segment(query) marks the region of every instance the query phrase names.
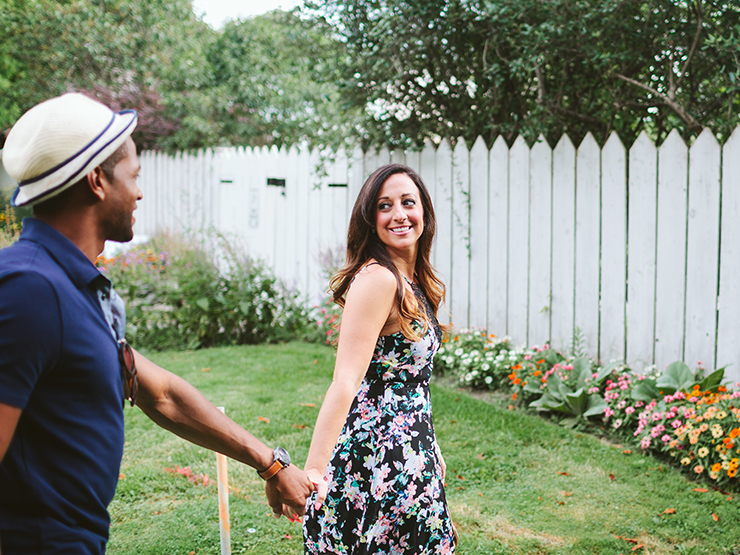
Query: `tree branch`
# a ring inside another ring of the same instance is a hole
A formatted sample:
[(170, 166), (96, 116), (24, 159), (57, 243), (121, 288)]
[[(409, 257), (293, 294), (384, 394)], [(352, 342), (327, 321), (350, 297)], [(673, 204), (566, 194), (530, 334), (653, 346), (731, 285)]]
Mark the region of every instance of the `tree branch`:
[(541, 67), (535, 60), (534, 64), (536, 77), (538, 81), (538, 96), (537, 100), (539, 104), (543, 103), (545, 95), (545, 86), (543, 73)]
[(614, 75), (618, 78), (643, 89), (660, 98), (682, 119), (687, 123), (692, 130), (698, 134), (702, 131), (702, 125), (692, 116), (677, 102), (666, 95), (654, 89), (635, 80), (620, 74), (616, 73)]
[(585, 122), (598, 125), (602, 127), (606, 127), (606, 124), (602, 121), (596, 118), (567, 109), (552, 103), (546, 103), (547, 108), (549, 109)]

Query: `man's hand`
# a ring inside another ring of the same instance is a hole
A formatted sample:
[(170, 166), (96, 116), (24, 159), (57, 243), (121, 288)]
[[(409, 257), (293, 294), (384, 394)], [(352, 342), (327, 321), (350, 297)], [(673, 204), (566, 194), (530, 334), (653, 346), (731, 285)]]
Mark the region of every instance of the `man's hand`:
[(307, 498), (314, 491), (314, 485), (307, 474), (294, 465), (289, 465), (281, 470), (273, 477), (265, 482), (265, 490), (268, 502), (273, 511), (274, 517), (279, 518), (282, 514), (291, 519), (297, 515), (301, 516), (305, 514), (305, 507)]

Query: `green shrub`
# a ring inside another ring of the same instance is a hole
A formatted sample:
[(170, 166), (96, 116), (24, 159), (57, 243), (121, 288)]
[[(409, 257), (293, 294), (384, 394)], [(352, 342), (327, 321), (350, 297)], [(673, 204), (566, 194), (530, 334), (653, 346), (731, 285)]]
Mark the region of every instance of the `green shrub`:
[(261, 262), (250, 258), (222, 236), (212, 236), (205, 239), (189, 239), (177, 236), (158, 236), (115, 257), (99, 259), (98, 265), (112, 280), (115, 288), (127, 303), (127, 337), (131, 343), (154, 349), (194, 349), (218, 345), (259, 343), (281, 341), (305, 335), (310, 323), (309, 315), (299, 301), (297, 292), (289, 289)]

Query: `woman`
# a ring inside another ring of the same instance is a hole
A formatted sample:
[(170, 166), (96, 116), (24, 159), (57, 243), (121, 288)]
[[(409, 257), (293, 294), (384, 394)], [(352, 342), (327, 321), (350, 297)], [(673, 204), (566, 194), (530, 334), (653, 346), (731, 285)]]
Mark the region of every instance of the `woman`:
[(305, 553), (380, 554), (448, 554), (454, 552), (453, 528), (443, 491), (444, 465), (434, 434), (428, 384), (432, 369), (432, 360), (442, 337), (435, 313), (444, 295), (444, 286), (428, 261), (435, 230), (435, 217), (428, 191), (418, 175), (405, 165), (393, 164), (380, 167), (365, 181), (353, 209), (348, 232), (346, 265), (331, 279), (334, 301), (344, 306), (334, 376), (318, 416), (305, 469), (318, 488), (308, 503), (304, 526)]

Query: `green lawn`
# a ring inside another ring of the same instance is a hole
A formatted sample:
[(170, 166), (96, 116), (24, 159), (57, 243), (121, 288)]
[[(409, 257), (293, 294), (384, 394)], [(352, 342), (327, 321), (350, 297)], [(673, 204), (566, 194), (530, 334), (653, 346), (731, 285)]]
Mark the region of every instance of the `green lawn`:
[[(731, 498), (717, 491), (697, 492), (693, 488), (704, 488), (663, 463), (582, 433), (563, 428), (535, 416), (481, 400), (460, 390), (432, 384), (436, 432), (448, 464), (447, 491), (451, 510), (462, 539), (457, 554), (544, 555), (626, 555), (634, 552), (640, 554), (740, 554), (740, 496)], [(190, 444), (157, 427), (137, 409), (126, 408), (127, 438), (118, 491), (110, 509), (113, 518), (108, 554), (220, 554), (216, 485), (192, 484), (186, 477), (166, 472), (164, 468), (189, 467), (195, 475), (206, 474), (215, 481), (215, 454)], [(299, 465), (305, 461), (313, 424), (333, 371), (333, 350), (324, 346), (293, 343), (284, 345), (221, 348), (190, 352), (151, 353), (152, 360), (187, 379), (242, 425), (269, 444), (285, 446)], [(232, 552), (258, 555), (302, 553), (301, 524), (272, 518), (263, 493), (263, 483), (251, 469), (230, 460)]]

